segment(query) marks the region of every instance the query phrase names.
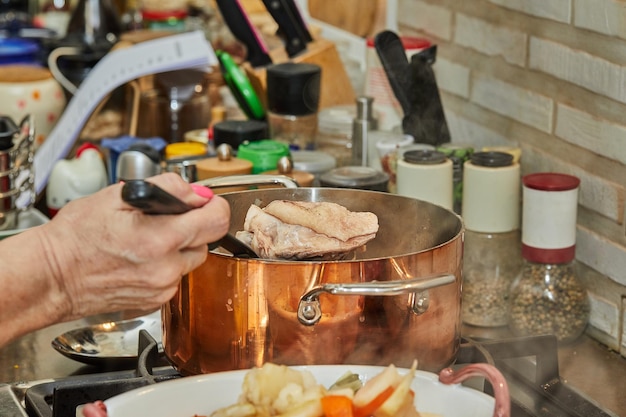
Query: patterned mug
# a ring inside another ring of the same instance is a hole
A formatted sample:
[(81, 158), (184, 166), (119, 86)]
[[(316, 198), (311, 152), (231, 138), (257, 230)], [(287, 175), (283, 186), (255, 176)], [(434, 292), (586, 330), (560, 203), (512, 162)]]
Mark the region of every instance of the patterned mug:
[(15, 120), (21, 120), (27, 115), (32, 115), (34, 122), (36, 135), (35, 142), (35, 147), (39, 146), (49, 134), (65, 109), (66, 99), (63, 91), (60, 85), (46, 68), (30, 65), (13, 64), (11, 65), (0, 65), (0, 106), (0, 114), (8, 116)]

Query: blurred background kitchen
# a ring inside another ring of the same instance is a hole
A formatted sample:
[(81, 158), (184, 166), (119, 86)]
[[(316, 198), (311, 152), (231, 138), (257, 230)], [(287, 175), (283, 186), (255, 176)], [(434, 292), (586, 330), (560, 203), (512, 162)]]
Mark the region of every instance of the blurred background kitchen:
[[(441, 204), (463, 215), (463, 165), (472, 155), (491, 152), (510, 154), (519, 168), (518, 178), (535, 173), (554, 172), (579, 180), (571, 187), (577, 190), (574, 218), (575, 274), (588, 296), (589, 315), (584, 317), (585, 334), (615, 352), (626, 355), (626, 227), (624, 223), (626, 183), (626, 122), (626, 59), (625, 2), (618, 0), (562, 0), (549, 2), (514, 0), (343, 0), (301, 0), (296, 2), (308, 33), (281, 24), (261, 0), (240, 0), (246, 20), (238, 20), (231, 1), (227, 17), (224, 2), (208, 0), (1, 0), (0, 87), (48, 83), (50, 92), (32, 104), (26, 86), (17, 93), (17, 107), (4, 99), (0, 112), (17, 122), (26, 114), (37, 113), (35, 147), (41, 146), (94, 66), (111, 51), (179, 33), (200, 30), (219, 56), (212, 72), (182, 71), (144, 76), (109, 92), (80, 129), (64, 163), (75, 163), (94, 148), (102, 156), (80, 169), (96, 176), (90, 188), (68, 192), (65, 177), (56, 166), (49, 180), (47, 196), (34, 198), (37, 209), (48, 217), (71, 199), (99, 188), (123, 175), (140, 175), (117, 160), (137, 163), (130, 151), (154, 163), (154, 170), (173, 170), (194, 179), (240, 173), (279, 172), (300, 177), (303, 184), (341, 186), (381, 190), (427, 199), (447, 198)], [(425, 157), (432, 166), (441, 153), (451, 180), (426, 195), (418, 185), (419, 175), (434, 175), (419, 171)], [(274, 90), (274, 81), (311, 89), (311, 102), (289, 101), (284, 90)], [(408, 60), (394, 70), (394, 49), (399, 38)], [(418, 86), (397, 75), (400, 67), (420, 75)], [(506, 232), (515, 232), (514, 243), (519, 245), (521, 211)], [(251, 40), (240, 32), (247, 20), (260, 37)], [(286, 63), (300, 65), (274, 74), (268, 66)], [(435, 119), (420, 133), (413, 124)], [(43, 220), (38, 217), (17, 225), (17, 230)], [(521, 259), (517, 249), (500, 254)], [(493, 322), (477, 324), (479, 328), (503, 326)], [(288, 155), (290, 162), (278, 164), (279, 157)], [(492, 268), (511, 259), (495, 259)], [(429, 94), (409, 94), (421, 88)], [(424, 104), (432, 113), (420, 114)], [(270, 155), (270, 165), (259, 166)], [(490, 230), (468, 230), (493, 234)]]

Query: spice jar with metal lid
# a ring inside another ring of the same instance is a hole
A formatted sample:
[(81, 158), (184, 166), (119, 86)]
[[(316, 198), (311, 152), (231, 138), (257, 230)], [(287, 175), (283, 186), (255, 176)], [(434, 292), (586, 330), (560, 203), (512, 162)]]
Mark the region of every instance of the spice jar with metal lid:
[(509, 303), (509, 326), (516, 335), (525, 335), (554, 334), (560, 342), (571, 342), (582, 334), (588, 323), (590, 308), (587, 290), (580, 281), (577, 275), (575, 258), (577, 203), (580, 180), (574, 176), (557, 173), (538, 173), (523, 176), (522, 244), (523, 265), (521, 274), (517, 277), (511, 286)]
[(327, 187), (346, 188), (386, 192), (388, 186), (389, 176), (382, 172), (376, 170), (370, 167), (362, 166), (346, 166), (333, 169), (321, 175), (320, 180), (321, 187)]
[(441, 152), (429, 150), (412, 150), (404, 153), (402, 158), (397, 160), (397, 194), (422, 200), (439, 205), (447, 209), (452, 209), (453, 203), (452, 187), (453, 165), (452, 161)]
[(520, 232), (520, 167), (511, 154), (500, 152), (479, 152), (473, 154), (470, 160), (465, 162), (463, 170), (463, 178), (464, 190), (462, 204), (462, 216), (466, 227), (464, 245), (462, 309), (462, 319), (464, 323), (475, 326), (492, 327), (507, 325), (508, 293), (512, 282), (519, 274), (522, 266)]

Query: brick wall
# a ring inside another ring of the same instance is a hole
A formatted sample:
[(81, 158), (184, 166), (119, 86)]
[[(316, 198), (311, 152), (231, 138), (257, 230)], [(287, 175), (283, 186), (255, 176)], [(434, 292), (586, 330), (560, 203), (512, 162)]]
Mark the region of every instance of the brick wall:
[(453, 142), (470, 144), (477, 148), (489, 145), (513, 145), (522, 147), (522, 174), (551, 170), (575, 175), (581, 179), (577, 236), (577, 255), (581, 277), (591, 294), (592, 312), (588, 334), (626, 356), (626, 235), (624, 221), (624, 205), (626, 178), (626, 0), (398, 0), (399, 34), (426, 37), (438, 44), (438, 58), (435, 67)]

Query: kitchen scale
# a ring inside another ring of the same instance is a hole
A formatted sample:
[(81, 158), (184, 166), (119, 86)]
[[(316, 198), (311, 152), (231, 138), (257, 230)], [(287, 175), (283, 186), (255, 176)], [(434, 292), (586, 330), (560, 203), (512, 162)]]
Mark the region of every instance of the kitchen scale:
[(90, 72), (68, 104), (63, 114), (47, 138), (36, 152), (34, 158), (35, 190), (38, 195), (43, 191), (54, 166), (57, 161), (67, 156), (81, 130), (96, 107), (104, 98), (116, 88), (128, 82), (143, 76), (169, 71), (192, 68), (201, 68), (207, 70), (211, 66), (219, 65), (214, 51), (202, 32), (197, 31), (178, 34), (139, 43), (127, 48), (114, 50), (104, 56)]

